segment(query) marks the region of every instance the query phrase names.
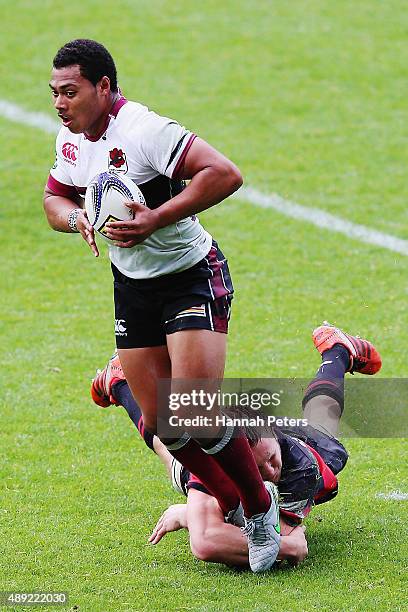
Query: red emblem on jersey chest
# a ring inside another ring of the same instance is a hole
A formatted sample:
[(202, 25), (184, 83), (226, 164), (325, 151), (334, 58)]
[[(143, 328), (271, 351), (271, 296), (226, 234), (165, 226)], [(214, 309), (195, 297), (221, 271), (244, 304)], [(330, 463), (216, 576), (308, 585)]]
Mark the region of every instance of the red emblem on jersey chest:
[(66, 159), (70, 161), (75, 162), (77, 159), (77, 155), (78, 147), (72, 143), (71, 142), (67, 142), (63, 144), (62, 149), (62, 153), (65, 158)]
[(109, 166), (112, 166), (117, 169), (121, 168), (122, 166), (126, 164), (126, 156), (122, 149), (115, 148), (110, 151), (109, 152)]

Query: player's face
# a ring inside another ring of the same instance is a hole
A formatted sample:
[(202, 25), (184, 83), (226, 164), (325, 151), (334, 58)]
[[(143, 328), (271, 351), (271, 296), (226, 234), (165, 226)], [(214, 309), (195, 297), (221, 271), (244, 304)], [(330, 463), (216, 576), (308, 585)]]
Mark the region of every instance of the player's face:
[(58, 69), (53, 68), (50, 84), (55, 108), (64, 126), (76, 134), (85, 132), (91, 136), (97, 135), (103, 127), (106, 118), (106, 114), (110, 107), (110, 86), (108, 77), (103, 77), (95, 86), (87, 79), (82, 76), (78, 64)]
[(256, 462), (259, 468), (260, 473), (263, 479), (269, 481), (274, 482), (275, 484), (279, 482), (281, 474), (282, 463), (280, 446), (277, 440), (273, 438), (264, 438), (255, 446), (251, 448)]

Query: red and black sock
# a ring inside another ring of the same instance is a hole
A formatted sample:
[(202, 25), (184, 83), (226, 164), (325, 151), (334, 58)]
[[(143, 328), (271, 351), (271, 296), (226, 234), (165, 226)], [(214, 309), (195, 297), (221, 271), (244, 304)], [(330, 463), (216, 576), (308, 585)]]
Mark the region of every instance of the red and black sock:
[(266, 512), (269, 508), (271, 503), (269, 494), (265, 486), (247, 439), (238, 429), (227, 428), (223, 430), (218, 438), (210, 443), (206, 441), (204, 450), (208, 454), (215, 460), (220, 467), (229, 477), (234, 484), (240, 498), (244, 510), (245, 516), (249, 517), (255, 514)]
[(166, 444), (169, 451), (177, 460), (193, 474), (201, 480), (204, 485), (217, 500), (225, 516), (230, 511), (238, 507), (240, 499), (233, 482), (221, 468), (215, 459), (211, 455), (207, 455), (197, 443), (197, 442), (190, 438), (181, 448), (174, 449), (172, 444)]
[(344, 407), (344, 377), (350, 365), (350, 355), (347, 349), (342, 345), (336, 344), (330, 349), (322, 353), (322, 363), (317, 372), (315, 377), (307, 387), (302, 403), (303, 408), (309, 400), (318, 395), (326, 395), (336, 400), (339, 404), (342, 412)]

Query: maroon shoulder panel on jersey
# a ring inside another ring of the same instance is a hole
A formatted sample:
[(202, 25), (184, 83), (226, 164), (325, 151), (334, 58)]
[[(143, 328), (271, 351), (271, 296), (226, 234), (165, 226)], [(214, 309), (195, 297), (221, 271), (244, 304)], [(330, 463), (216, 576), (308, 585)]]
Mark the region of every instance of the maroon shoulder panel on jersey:
[(55, 195), (63, 197), (71, 198), (77, 196), (78, 192), (76, 188), (72, 185), (68, 185), (60, 182), (57, 180), (50, 174), (47, 181), (47, 186)]

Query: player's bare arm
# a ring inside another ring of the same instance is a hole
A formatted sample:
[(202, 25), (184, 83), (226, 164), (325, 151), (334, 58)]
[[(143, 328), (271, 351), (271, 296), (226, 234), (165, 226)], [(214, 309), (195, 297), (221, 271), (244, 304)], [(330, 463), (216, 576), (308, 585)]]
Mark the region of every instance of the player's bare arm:
[(148, 541), (152, 544), (156, 544), (168, 533), (182, 529), (187, 529), (188, 526), (187, 521), (187, 504), (183, 503), (184, 504), (174, 504), (168, 507), (163, 513), (157, 522), (156, 525), (151, 534)]
[[(190, 546), (194, 556), (205, 561), (222, 563), (234, 566), (249, 566), (247, 539), (240, 528), (224, 522), (224, 517), (215, 498), (192, 488), (189, 492), (187, 500), (187, 520), (190, 537)], [(281, 528), (282, 534), (278, 561), (287, 559), (296, 564), (304, 560), (308, 553), (306, 540), (302, 527), (294, 529), (288, 525), (281, 518)]]
[(212, 207), (236, 191), (242, 184), (242, 177), (240, 172), (234, 164), (202, 139), (196, 137), (188, 152), (179, 178), (191, 179), (186, 188), (179, 194), (156, 209), (152, 210), (140, 204), (134, 203), (128, 203), (135, 213), (135, 219), (131, 221), (120, 221), (108, 223), (106, 233), (109, 238), (116, 240), (118, 246), (129, 247), (141, 242), (157, 230)]
[[(166, 533), (184, 528), (189, 530), (191, 552), (197, 558), (204, 561), (222, 563), (233, 566), (248, 566), (248, 547), (246, 537), (238, 527), (224, 522), (224, 517), (215, 498), (192, 488), (189, 492), (187, 504), (178, 504), (170, 506), (159, 519), (149, 539), (150, 544), (156, 544), (163, 538)], [(281, 519), (281, 528), (282, 534), (280, 551), (278, 556), (278, 560), (287, 560), (295, 566), (305, 559), (308, 553), (307, 543), (302, 525), (294, 528)]]
[[(79, 195), (75, 201), (69, 198), (63, 197), (55, 194), (46, 186), (44, 192), (44, 208), (47, 218), (49, 224), (54, 230), (68, 233), (72, 232), (76, 229), (87, 243), (95, 256), (99, 256), (99, 252), (95, 240), (93, 227), (90, 224), (82, 207), (82, 200)], [(74, 216), (74, 227), (70, 226), (69, 222), (70, 214), (74, 211), (79, 211)]]

